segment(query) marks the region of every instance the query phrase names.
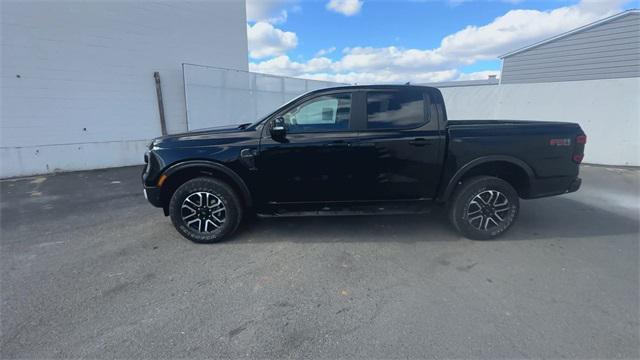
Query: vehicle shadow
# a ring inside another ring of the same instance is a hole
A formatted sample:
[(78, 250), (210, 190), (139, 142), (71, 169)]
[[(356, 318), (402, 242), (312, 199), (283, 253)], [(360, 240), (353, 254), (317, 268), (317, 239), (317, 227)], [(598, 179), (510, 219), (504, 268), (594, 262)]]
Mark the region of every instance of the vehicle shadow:
[(610, 236), (636, 234), (640, 233), (640, 219), (638, 210), (631, 210), (626, 214), (611, 211), (602, 207), (595, 206), (577, 201), (566, 197), (553, 197), (553, 198), (525, 201), (521, 201), (521, 208), (520, 217), (512, 230), (503, 238), (517, 240), (560, 238), (603, 237)]
[[(358, 216), (259, 218), (242, 227), (231, 241), (235, 243), (292, 241), (297, 242), (386, 242), (453, 241), (464, 240), (449, 223), (444, 207), (434, 206), (430, 214)], [(513, 241), (543, 239), (602, 237), (621, 235), (636, 234), (640, 233), (640, 221), (632, 214), (626, 216), (564, 197), (522, 201), (519, 218), (513, 228), (498, 240), (503, 241)]]

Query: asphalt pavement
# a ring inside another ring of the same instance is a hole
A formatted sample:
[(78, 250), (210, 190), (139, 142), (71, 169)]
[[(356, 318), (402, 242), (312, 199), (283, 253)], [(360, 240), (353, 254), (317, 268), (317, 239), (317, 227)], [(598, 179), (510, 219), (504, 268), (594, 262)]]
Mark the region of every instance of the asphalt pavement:
[(159, 209), (151, 207), (142, 196), (139, 166), (0, 181), (0, 282), (1, 358), (328, 358), (640, 358), (639, 286), (640, 170), (582, 166), (583, 190), (563, 196), (522, 202), (519, 220), (500, 240), (481, 242), (460, 238), (438, 208), (428, 215), (369, 216), (259, 219), (244, 225), (232, 240), (212, 245), (196, 245), (180, 237)]

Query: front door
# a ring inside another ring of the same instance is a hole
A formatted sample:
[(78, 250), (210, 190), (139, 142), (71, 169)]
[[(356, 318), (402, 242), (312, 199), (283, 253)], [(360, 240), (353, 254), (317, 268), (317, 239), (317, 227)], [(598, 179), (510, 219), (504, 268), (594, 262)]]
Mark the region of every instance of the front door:
[(286, 132), (283, 137), (273, 139), (269, 130), (273, 122), (267, 123), (264, 128), (256, 163), (263, 201), (269, 203), (328, 202), (352, 200), (353, 188), (355, 184), (353, 174), (355, 167), (351, 144), (358, 139), (351, 120), (352, 93), (348, 91), (326, 93), (304, 98), (278, 113), (272, 118), (283, 118)]

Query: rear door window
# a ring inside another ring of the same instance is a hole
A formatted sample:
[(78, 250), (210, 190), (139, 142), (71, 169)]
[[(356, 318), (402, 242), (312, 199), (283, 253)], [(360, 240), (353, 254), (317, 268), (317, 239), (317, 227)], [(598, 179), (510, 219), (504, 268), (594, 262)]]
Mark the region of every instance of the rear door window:
[(368, 129), (386, 129), (409, 128), (420, 126), (426, 122), (424, 107), (424, 96), (422, 92), (413, 90), (400, 90), (398, 91), (373, 91), (367, 93), (367, 125)]

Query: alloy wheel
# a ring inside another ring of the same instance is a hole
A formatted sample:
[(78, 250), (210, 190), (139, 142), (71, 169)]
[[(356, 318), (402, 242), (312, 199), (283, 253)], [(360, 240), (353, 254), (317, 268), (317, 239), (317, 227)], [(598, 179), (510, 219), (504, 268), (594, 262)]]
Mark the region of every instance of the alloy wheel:
[(226, 215), (226, 207), (220, 198), (209, 192), (195, 192), (186, 197), (183, 202), (181, 208), (181, 216), (186, 226), (201, 233), (211, 233), (220, 227), (224, 223)]
[(510, 204), (508, 199), (502, 192), (495, 190), (485, 190), (473, 197), (469, 204), (467, 211), (467, 220), (469, 224), (479, 230), (489, 230), (499, 226), (507, 217), (508, 212), (510, 208)]

